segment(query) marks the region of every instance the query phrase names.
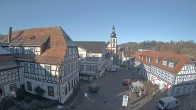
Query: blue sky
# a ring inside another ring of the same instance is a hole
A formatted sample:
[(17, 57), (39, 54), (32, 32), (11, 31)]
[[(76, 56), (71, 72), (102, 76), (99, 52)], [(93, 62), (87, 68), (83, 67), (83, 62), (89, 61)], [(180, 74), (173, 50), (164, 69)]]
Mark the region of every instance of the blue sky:
[(196, 42), (196, 0), (0, 0), (0, 34), (8, 34), (8, 29), (11, 25), (14, 30), (18, 30), (32, 28), (42, 27), (57, 26), (61, 26), (65, 31), (73, 40), (80, 41), (103, 41), (107, 42), (109, 40), (112, 29), (113, 23), (115, 27), (118, 40), (118, 44), (129, 42), (140, 42), (146, 40), (166, 41), (193, 40)]

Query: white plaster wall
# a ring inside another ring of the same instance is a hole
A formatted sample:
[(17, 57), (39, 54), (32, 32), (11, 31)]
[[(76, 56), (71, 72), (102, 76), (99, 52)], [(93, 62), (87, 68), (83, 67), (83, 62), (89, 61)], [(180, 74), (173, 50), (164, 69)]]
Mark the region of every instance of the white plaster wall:
[[(34, 89), (35, 88), (38, 86), (40, 86), (43, 90), (44, 88), (45, 92), (43, 96), (43, 97), (48, 98), (54, 100), (58, 100), (59, 98), (59, 91), (58, 84), (55, 84), (43, 82), (35, 80), (30, 79), (26, 79), (25, 77), (24, 81), (25, 81), (24, 85), (25, 83), (25, 90), (30, 93), (35, 94)], [(52, 86), (54, 89), (54, 96), (48, 96), (48, 86)], [(32, 86), (32, 91), (28, 91), (27, 86), (27, 81), (31, 82)]]
[[(16, 81), (5, 85), (3, 85), (3, 89), (4, 89), (5, 96), (9, 96), (14, 94), (10, 91), (10, 89), (9, 85), (14, 84), (16, 84), (17, 88), (21, 88), (20, 87), (19, 81)], [(15, 92), (14, 93), (15, 95)]]

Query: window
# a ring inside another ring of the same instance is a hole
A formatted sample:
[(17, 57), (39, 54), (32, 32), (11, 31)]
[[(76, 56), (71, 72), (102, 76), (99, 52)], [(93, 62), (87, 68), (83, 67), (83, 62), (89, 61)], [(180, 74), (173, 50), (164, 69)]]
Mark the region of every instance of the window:
[(16, 84), (13, 84), (9, 85), (9, 87), (11, 92), (16, 90), (17, 88), (16, 89)]
[(76, 78), (74, 78), (74, 85), (76, 85)]
[(67, 95), (67, 85), (65, 88), (65, 95)]
[(90, 71), (91, 69), (91, 65), (87, 65), (87, 71)]
[(140, 57), (139, 55), (139, 59), (142, 59)]
[(80, 65), (80, 71), (84, 71), (84, 65)]
[(192, 86), (189, 86), (187, 92), (190, 93), (191, 91)]
[(16, 54), (19, 54), (19, 48), (17, 46), (15, 49)]
[(14, 51), (14, 48), (12, 47), (11, 46), (10, 50), (13, 54)]
[(151, 60), (150, 56), (148, 59), (148, 62), (152, 61)]
[(68, 64), (68, 69), (67, 67), (68, 71), (68, 75), (71, 71), (70, 68), (70, 64)]
[(29, 54), (34, 54), (34, 52), (35, 52), (33, 47), (30, 47), (29, 50)]
[(73, 55), (73, 48), (70, 48), (71, 52), (71, 55)]
[(159, 59), (156, 59), (156, 63), (159, 63)]
[(74, 65), (75, 64), (71, 63), (71, 72), (74, 70), (74, 68), (73, 70)]
[(45, 65), (45, 72), (46, 76), (50, 76), (51, 70), (50, 65)]
[(94, 71), (97, 72), (97, 66), (94, 66)]
[(0, 88), (0, 96), (3, 96), (3, 88)]
[[(76, 75), (76, 83), (78, 83), (79, 79), (78, 75), (77, 77)], [(195, 88), (196, 90), (196, 86), (195, 84)]]
[(177, 88), (176, 93), (176, 95), (179, 95), (181, 91), (181, 88)]
[(71, 90), (71, 86), (69, 81), (68, 86), (68, 90), (70, 91)]
[(148, 61), (148, 57), (146, 57), (146, 61)]
[(75, 50), (75, 54), (77, 55), (77, 48), (73, 49)]
[(28, 63), (26, 62), (24, 62), (24, 72), (28, 72)]
[(24, 47), (20, 47), (20, 53), (24, 54)]
[(28, 91), (32, 91), (32, 83), (28, 81), (27, 82), (27, 87)]
[(167, 61), (163, 61), (163, 65), (166, 66), (167, 66)]
[(115, 47), (115, 44), (113, 44), (113, 47)]
[(30, 71), (31, 73), (35, 73), (35, 64), (34, 63), (30, 63)]
[(82, 58), (84, 57), (83, 54), (79, 54), (79, 57)]
[(182, 93), (186, 93), (187, 87), (183, 87), (183, 89)]
[(170, 62), (169, 63), (169, 67), (173, 68), (174, 67), (174, 63)]
[(72, 89), (74, 87), (74, 83), (72, 79)]
[(48, 95), (50, 96), (54, 96), (54, 88), (52, 86), (48, 86)]
[(113, 39), (113, 42), (115, 42), (115, 39)]

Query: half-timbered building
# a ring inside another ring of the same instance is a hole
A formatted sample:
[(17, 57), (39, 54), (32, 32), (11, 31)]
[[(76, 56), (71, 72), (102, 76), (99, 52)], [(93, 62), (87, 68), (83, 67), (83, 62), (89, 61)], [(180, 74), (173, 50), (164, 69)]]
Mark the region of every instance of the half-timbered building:
[(64, 103), (73, 92), (79, 81), (78, 57), (78, 53), (77, 46), (73, 42), (71, 38), (67, 35), (61, 27), (48, 27), (44, 28), (36, 28), (14, 31), (10, 30), (9, 34), (2, 40), (8, 44), (2, 47), (13, 53), (16, 61), (20, 67), (19, 71), (20, 77), (20, 83), (25, 85), (25, 90), (30, 93), (35, 94), (34, 88), (38, 87), (38, 86), (45, 90), (43, 97), (49, 98), (50, 99), (57, 100), (61, 103)]
[(106, 60), (106, 53), (105, 42), (86, 41), (75, 41), (75, 44), (78, 45), (78, 49), (80, 58), (79, 64), (80, 70), (80, 74), (83, 75), (83, 74), (91, 76), (94, 78), (99, 78), (97, 77), (103, 76), (101, 75), (105, 72)]
[[(196, 78), (196, 67), (194, 62), (188, 57), (182, 54), (165, 53), (149, 51), (145, 51), (143, 52), (136, 52), (135, 55), (135, 64), (134, 62), (137, 72), (140, 74), (144, 77), (151, 81), (153, 84), (157, 84), (160, 90), (161, 89), (165, 89), (168, 91), (168, 95), (179, 95), (189, 93), (194, 89), (196, 89), (196, 87), (193, 85), (186, 84), (195, 80)], [(176, 89), (173, 87), (177, 87)]]
[(3, 98), (15, 95), (16, 89), (20, 87), (19, 80), (19, 66), (15, 61), (13, 58), (12, 54), (9, 52), (0, 47), (0, 103)]

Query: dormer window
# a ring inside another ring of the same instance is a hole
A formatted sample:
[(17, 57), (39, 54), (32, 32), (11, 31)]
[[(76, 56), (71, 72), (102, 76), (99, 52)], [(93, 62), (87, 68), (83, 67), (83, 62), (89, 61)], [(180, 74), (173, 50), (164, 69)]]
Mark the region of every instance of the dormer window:
[(173, 68), (174, 67), (174, 63), (170, 62), (169, 63), (169, 67)]
[(148, 59), (148, 62), (152, 61), (151, 60), (150, 56)]
[(157, 58), (156, 61), (156, 63), (159, 63), (160, 61), (161, 60)]
[(31, 38), (32, 40), (36, 38), (35, 36), (31, 36)]
[(166, 66), (167, 66), (167, 61), (163, 61), (163, 65)]

